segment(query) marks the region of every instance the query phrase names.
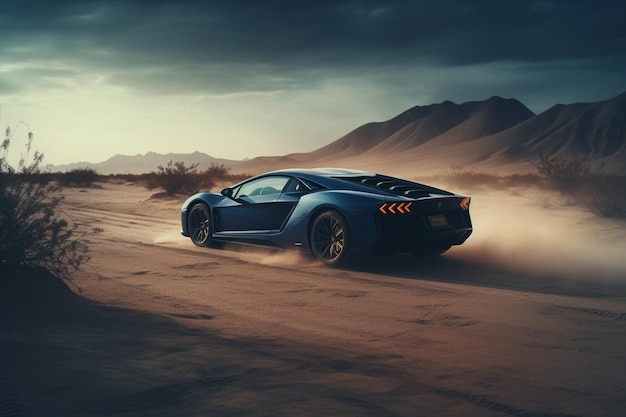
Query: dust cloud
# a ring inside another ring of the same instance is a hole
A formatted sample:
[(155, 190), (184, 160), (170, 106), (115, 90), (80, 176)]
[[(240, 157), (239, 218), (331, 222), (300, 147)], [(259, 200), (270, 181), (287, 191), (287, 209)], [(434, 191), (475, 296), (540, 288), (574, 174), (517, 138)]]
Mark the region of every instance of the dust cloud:
[[(626, 222), (622, 221), (597, 218), (573, 206), (564, 206), (554, 201), (546, 201), (547, 195), (530, 191), (526, 195), (520, 192), (483, 190), (472, 194), (471, 212), (474, 230), (472, 235), (461, 247), (455, 247), (443, 256), (470, 263), (540, 276), (557, 276), (563, 278), (605, 279), (626, 281)], [(223, 255), (236, 257), (245, 262), (281, 266), (313, 266), (317, 262), (312, 258), (296, 252), (274, 250), (265, 248), (234, 245), (226, 245)], [(178, 227), (166, 232), (160, 229), (158, 234), (152, 236), (154, 244), (189, 248), (189, 239), (181, 236)]]
[[(242, 250), (238, 250), (238, 255), (241, 260), (246, 262), (262, 264), (263, 265), (286, 266), (307, 266), (314, 265), (318, 262), (313, 258), (297, 252), (268, 249), (256, 247), (254, 249)], [(234, 249), (233, 247), (229, 246), (229, 249)]]
[(465, 244), (448, 255), (458, 259), (539, 275), (554, 275), (565, 278), (619, 279), (626, 281), (626, 221), (599, 219), (573, 206), (545, 205), (541, 195), (532, 194), (524, 195), (501, 192), (486, 192), (473, 196), (471, 207), (474, 233)]
[(172, 231), (167, 233), (163, 233), (158, 235), (153, 238), (153, 243), (158, 245), (169, 244), (177, 244), (184, 243), (184, 239), (181, 235), (180, 231)]

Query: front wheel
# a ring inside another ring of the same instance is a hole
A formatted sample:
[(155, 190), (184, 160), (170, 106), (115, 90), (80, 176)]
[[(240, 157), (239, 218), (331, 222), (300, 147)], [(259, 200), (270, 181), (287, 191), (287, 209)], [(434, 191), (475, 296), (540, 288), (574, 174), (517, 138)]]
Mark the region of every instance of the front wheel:
[(210, 246), (212, 233), (210, 211), (209, 207), (203, 203), (198, 203), (191, 208), (188, 215), (188, 228), (190, 237), (193, 243), (197, 246)]
[(335, 211), (326, 211), (317, 216), (312, 225), (310, 239), (311, 247), (313, 254), (318, 260), (327, 265), (334, 266), (345, 265), (349, 261), (351, 246), (346, 225), (340, 214)]

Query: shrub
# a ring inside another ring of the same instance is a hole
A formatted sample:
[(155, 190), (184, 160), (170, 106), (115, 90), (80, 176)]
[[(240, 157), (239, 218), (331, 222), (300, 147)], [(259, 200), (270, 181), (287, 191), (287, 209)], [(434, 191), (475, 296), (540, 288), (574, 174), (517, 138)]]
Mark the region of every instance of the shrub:
[(446, 170), (439, 176), (432, 180), (436, 182), (440, 181), (444, 183), (447, 187), (451, 187), (457, 190), (473, 190), (481, 188), (501, 188), (502, 178), (496, 175), (481, 172), (477, 172), (456, 166), (452, 166), (450, 170)]
[(453, 165), (450, 169), (445, 171), (441, 174), (432, 178), (433, 183), (440, 182), (444, 183), (448, 187), (453, 188), (457, 191), (466, 192), (481, 189), (491, 189), (500, 190), (518, 187), (524, 187), (535, 186), (539, 181), (539, 176), (532, 174), (527, 174), (521, 175), (517, 174), (509, 176), (501, 176), (493, 173), (477, 172)]
[(197, 192), (200, 188), (200, 182), (197, 173), (197, 168), (199, 164), (192, 164), (189, 166), (185, 166), (184, 162), (173, 162), (171, 159), (166, 166), (158, 166), (157, 171), (148, 181), (148, 188), (162, 188), (167, 195), (182, 194), (191, 194)]
[(86, 187), (90, 187), (94, 182), (98, 181), (100, 176), (96, 170), (92, 168), (76, 168), (61, 174), (59, 180), (60, 184), (64, 186)]
[(555, 188), (559, 191), (566, 192), (575, 192), (581, 183), (581, 179), (588, 177), (591, 173), (589, 166), (585, 161), (568, 160), (540, 155), (540, 159), (536, 166), (538, 175), (546, 181), (548, 186)]
[(548, 179), (561, 179), (578, 178), (588, 176), (591, 172), (588, 164), (584, 161), (577, 161), (562, 159), (553, 157), (551, 158), (540, 154), (540, 160), (536, 165), (538, 173), (541, 177)]
[(70, 227), (66, 220), (57, 218), (56, 211), (63, 198), (56, 187), (29, 180), (40, 173), (39, 167), (44, 155), (36, 151), (29, 159), (33, 136), (29, 131), (26, 156), (20, 159), (17, 169), (8, 162), (7, 157), (12, 136), (10, 129), (7, 129), (4, 141), (0, 147), (0, 267), (18, 265), (32, 267), (43, 267), (59, 277), (68, 278), (84, 261), (88, 260), (88, 247), (80, 240), (74, 238), (75, 227)]
[(203, 189), (211, 189), (215, 184), (217, 179), (227, 177), (227, 168), (223, 165), (213, 164), (204, 171), (198, 173), (198, 168), (199, 164), (196, 163), (189, 166), (185, 166), (184, 162), (173, 162), (171, 159), (166, 166), (158, 166), (157, 172), (153, 172), (147, 176), (146, 184), (149, 189), (162, 188), (167, 195), (182, 194), (193, 194)]
[(201, 178), (201, 187), (208, 190), (215, 186), (218, 180), (222, 180), (230, 177), (228, 174), (228, 169), (223, 165), (218, 165), (213, 163), (211, 166), (201, 173), (199, 174)]
[(587, 178), (580, 194), (576, 196), (579, 200), (579, 204), (588, 211), (601, 217), (608, 218), (617, 218), (626, 219), (626, 195), (623, 190), (626, 190), (626, 176), (592, 176)]
[(584, 161), (571, 161), (541, 156), (537, 165), (538, 174), (545, 180), (548, 187), (558, 193), (563, 204), (576, 205), (593, 214), (607, 218), (626, 218), (626, 195), (623, 190), (626, 190), (626, 176), (612, 176), (600, 175), (592, 171)]

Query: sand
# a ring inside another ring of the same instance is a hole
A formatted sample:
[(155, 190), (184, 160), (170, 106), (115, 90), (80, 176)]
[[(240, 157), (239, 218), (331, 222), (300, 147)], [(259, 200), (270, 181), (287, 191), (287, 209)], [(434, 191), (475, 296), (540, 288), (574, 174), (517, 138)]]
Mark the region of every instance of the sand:
[(151, 197), (152, 192), (137, 185), (106, 184), (98, 188), (64, 190), (63, 214), (86, 234), (93, 256), (67, 287), (45, 274), (15, 270), (2, 279), (0, 318), (0, 416), (595, 416), (622, 416), (626, 407), (626, 225), (619, 222), (596, 219), (571, 207), (548, 204), (546, 195), (532, 190), (474, 191), (472, 206), (475, 232), (468, 242), (435, 260), (421, 260), (405, 255), (370, 259), (354, 269), (330, 269), (297, 254), (247, 248), (199, 249), (179, 234), (179, 210), (184, 197)]

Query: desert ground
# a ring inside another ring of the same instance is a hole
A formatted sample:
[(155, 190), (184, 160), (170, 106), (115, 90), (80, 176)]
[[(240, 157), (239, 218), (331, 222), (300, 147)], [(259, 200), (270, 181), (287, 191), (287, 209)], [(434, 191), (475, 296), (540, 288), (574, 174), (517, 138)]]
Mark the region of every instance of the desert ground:
[(164, 197), (135, 184), (102, 183), (100, 187), (64, 190), (63, 214), (88, 239), (92, 257), (66, 285), (39, 273), (4, 280), (0, 298), (0, 416), (427, 416), (618, 417), (626, 414), (626, 223), (600, 219), (555, 201), (553, 196), (531, 189), (471, 190), (474, 233), (466, 243), (431, 261), (403, 255), (368, 259), (352, 269), (329, 269), (299, 254), (247, 248), (199, 249), (179, 234), (179, 209), (185, 197)]

